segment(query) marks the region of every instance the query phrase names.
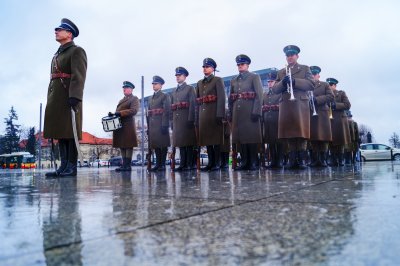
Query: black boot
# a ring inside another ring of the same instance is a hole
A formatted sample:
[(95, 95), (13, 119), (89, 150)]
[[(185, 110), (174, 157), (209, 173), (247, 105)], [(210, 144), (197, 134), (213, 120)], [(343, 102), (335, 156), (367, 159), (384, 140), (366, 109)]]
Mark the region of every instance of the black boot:
[(314, 150), (313, 149), (311, 156), (311, 160), (310, 167), (316, 167), (320, 165), (320, 153)]
[(68, 145), (66, 140), (60, 139), (58, 143), (59, 147), (60, 159), (61, 160), (60, 167), (55, 171), (46, 173), (45, 176), (49, 178), (56, 177), (62, 172), (64, 171), (67, 165), (68, 160), (67, 157), (67, 149), (68, 149), (67, 145)]
[(338, 156), (338, 166), (344, 166), (344, 164), (343, 160), (344, 154), (343, 153), (339, 153)]
[(192, 170), (196, 169), (195, 160), (195, 156), (194, 158), (195, 153), (193, 147), (194, 146), (190, 146), (186, 147), (186, 167), (182, 170)]
[(240, 161), (240, 166), (236, 167), (234, 170), (238, 171), (247, 170), (248, 168), (249, 162), (249, 156), (247, 146), (244, 144), (241, 145), (240, 156), (241, 160)]
[(154, 166), (149, 170), (152, 171), (157, 171), (160, 167), (161, 151), (161, 149), (160, 148), (156, 148), (155, 150), (156, 158), (156, 162), (155, 166)]
[(297, 152), (295, 151), (290, 151), (288, 155), (288, 159), (287, 168), (290, 169), (294, 169), (298, 168), (297, 156)]
[(77, 149), (75, 145), (75, 143), (73, 139), (69, 139), (68, 141), (67, 139), (68, 155), (68, 161), (64, 171), (59, 174), (60, 177), (73, 177), (77, 176), (77, 160), (78, 154)]
[(131, 157), (126, 157), (125, 160), (124, 168), (123, 171), (128, 172), (132, 170), (131, 165), (131, 161), (132, 161)]
[(305, 161), (307, 157), (307, 151), (298, 151), (297, 154), (298, 164), (298, 168), (303, 170), (307, 168)]
[(180, 164), (178, 168), (175, 168), (175, 171), (180, 171), (184, 170), (187, 166), (187, 151), (186, 147), (181, 147), (179, 148), (180, 154)]
[(258, 170), (258, 164), (257, 166), (258, 157), (257, 148), (257, 144), (246, 144), (248, 145), (248, 149), (249, 163), (248, 170), (252, 171), (257, 170)]
[(214, 161), (212, 165), (212, 166), (209, 171), (215, 171), (220, 170), (221, 160), (221, 158), (220, 145), (214, 145), (213, 148), (213, 153)]
[(326, 156), (326, 152), (322, 151), (319, 153), (320, 166), (323, 167), (327, 167)]
[(221, 152), (221, 169), (228, 169), (229, 167), (229, 153), (225, 152)]
[(166, 167), (165, 166), (167, 154), (168, 151), (167, 148), (161, 148), (160, 151), (161, 156), (160, 161), (160, 167), (156, 170), (159, 171), (165, 171)]
[(212, 167), (212, 165), (215, 159), (214, 158), (214, 152), (212, 148), (212, 146), (208, 146), (206, 147), (207, 149), (208, 158), (208, 162), (207, 166), (201, 168), (200, 170), (203, 171), (209, 171)]
[(122, 165), (119, 167), (115, 169), (115, 171), (120, 172), (120, 171), (124, 171), (124, 170), (126, 163), (126, 158), (124, 157), (122, 157)]
[(276, 150), (276, 164), (275, 168), (282, 168), (283, 166), (283, 156), (282, 145), (278, 143), (279, 144), (276, 144), (277, 149)]

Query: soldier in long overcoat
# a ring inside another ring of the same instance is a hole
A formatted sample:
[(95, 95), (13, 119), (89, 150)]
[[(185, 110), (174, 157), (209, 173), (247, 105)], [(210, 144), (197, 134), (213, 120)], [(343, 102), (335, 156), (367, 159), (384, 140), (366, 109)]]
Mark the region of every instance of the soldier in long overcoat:
[(208, 160), (208, 165), (200, 169), (203, 171), (212, 171), (220, 169), (220, 146), (223, 142), (223, 119), (225, 116), (225, 107), (226, 97), (223, 80), (221, 78), (214, 75), (217, 65), (215, 61), (211, 58), (205, 58), (203, 61), (203, 68), (204, 78), (198, 81), (196, 85), (196, 99), (198, 107), (196, 117), (196, 122), (199, 128), (199, 146), (207, 146)]
[(149, 98), (148, 118), (149, 142), (150, 148), (155, 150), (156, 158), (156, 165), (150, 171), (165, 171), (165, 164), (168, 148), (170, 145), (169, 127), (170, 111), (171, 105), (170, 96), (166, 94), (161, 91), (162, 86), (165, 82), (162, 78), (158, 76), (154, 76), (152, 83), (154, 92), (153, 96)]
[(279, 105), (281, 98), (281, 94), (274, 94), (272, 90), (276, 79), (278, 70), (275, 68), (269, 68), (267, 74), (268, 89), (263, 93), (263, 104), (262, 109), (263, 115), (262, 119), (263, 125), (263, 145), (267, 143), (269, 154), (270, 154), (271, 162), (266, 168), (282, 168), (283, 150), (282, 144), (278, 137), (278, 129), (279, 109)]
[(334, 78), (329, 78), (326, 80), (334, 94), (334, 100), (331, 104), (332, 114), (333, 112), (333, 118), (331, 121), (332, 137), (332, 141), (330, 149), (331, 151), (331, 166), (343, 166), (344, 148), (346, 144), (350, 143), (350, 133), (347, 116), (346, 117), (345, 111), (350, 109), (351, 104), (345, 92), (337, 89), (338, 80)]
[(350, 135), (350, 141), (345, 147), (345, 164), (349, 164), (350, 165), (355, 163), (355, 159), (358, 151), (359, 142), (359, 138), (358, 125), (353, 119), (352, 112), (349, 110), (345, 112), (347, 116), (348, 120), (349, 129)]
[(124, 98), (120, 100), (117, 106), (115, 113), (113, 115), (110, 111), (109, 116), (115, 116), (120, 117), (121, 121), (122, 127), (114, 131), (113, 132), (113, 147), (120, 148), (121, 154), (123, 161), (123, 165), (115, 170), (117, 171), (131, 171), (131, 164), (133, 149), (133, 147), (137, 147), (138, 144), (135, 121), (134, 115), (135, 116), (139, 109), (139, 101), (136, 96), (132, 95), (132, 91), (135, 87), (134, 84), (128, 81), (123, 81), (123, 88)]
[[(306, 167), (304, 162), (306, 155), (307, 140), (310, 138), (310, 113), (308, 91), (314, 90), (314, 82), (309, 67), (305, 65), (301, 65), (297, 63), (299, 56), (300, 48), (294, 45), (288, 45), (283, 49), (287, 59), (288, 66), (280, 70), (275, 84), (273, 88), (274, 93), (281, 94), (281, 102), (279, 106), (279, 121), (278, 138), (288, 143), (289, 158), (288, 169), (298, 168), (303, 169)], [(294, 95), (290, 94), (290, 86), (292, 86)], [(289, 98), (294, 97), (294, 100)]]
[(171, 104), (172, 126), (173, 127), (172, 134), (172, 142), (173, 147), (179, 147), (180, 155), (180, 163), (179, 167), (175, 169), (175, 171), (190, 170), (194, 168), (194, 147), (196, 144), (195, 124), (195, 119), (196, 97), (194, 88), (186, 83), (185, 81), (189, 73), (184, 67), (177, 67), (175, 70), (175, 74), (178, 85), (171, 95)]
[(53, 172), (46, 173), (46, 177), (52, 177), (77, 176), (77, 162), (78, 152), (74, 141), (71, 108), (75, 111), (77, 135), (78, 139), (82, 139), (82, 105), (84, 86), (86, 77), (87, 63), (87, 58), (84, 49), (76, 45), (72, 40), (79, 35), (79, 31), (76, 25), (68, 19), (61, 19), (61, 25), (55, 28), (55, 33), (56, 41), (60, 43), (60, 47), (53, 57), (51, 64), (51, 79), (48, 87), (47, 100), (44, 121), (44, 138), (57, 139), (59, 144), (60, 155), (61, 163), (59, 168)]
[(239, 74), (231, 80), (229, 99), (229, 108), (232, 115), (232, 143), (235, 145), (240, 145), (241, 165), (234, 170), (257, 170), (257, 161), (258, 145), (262, 143), (261, 124), (260, 120), (262, 113), (262, 93), (263, 93), (261, 81), (259, 75), (249, 72), (249, 66), (252, 60), (246, 55), (241, 54), (236, 57), (236, 63), (238, 68)]
[(332, 91), (329, 86), (329, 84), (320, 80), (320, 76), (321, 68), (317, 66), (311, 66), (310, 69), (314, 77), (315, 87), (310, 104), (313, 109), (315, 106), (315, 111), (316, 115), (311, 114), (311, 120), (310, 137), (312, 152), (311, 164), (309, 165), (312, 167), (318, 166), (327, 167), (326, 158), (329, 144), (332, 140), (331, 124), (330, 119), (330, 110), (329, 103), (333, 101), (334, 96)]

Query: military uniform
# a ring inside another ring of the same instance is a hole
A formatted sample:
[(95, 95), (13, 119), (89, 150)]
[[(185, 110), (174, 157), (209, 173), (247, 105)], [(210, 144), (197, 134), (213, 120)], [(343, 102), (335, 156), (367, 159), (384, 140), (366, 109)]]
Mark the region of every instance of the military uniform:
[[(281, 94), (274, 94), (270, 86), (263, 94), (263, 101), (262, 110), (263, 114), (262, 118), (263, 126), (263, 143), (268, 144), (268, 149), (270, 154), (271, 162), (268, 168), (278, 168), (282, 167), (282, 159), (283, 155), (282, 144), (278, 138), (278, 131), (279, 109), (279, 104), (281, 100)], [(277, 77), (277, 69), (275, 68), (268, 69), (267, 78), (268, 82), (274, 81)]]
[[(222, 78), (211, 75), (198, 81), (196, 85), (196, 93), (198, 108), (196, 119), (199, 129), (199, 146), (207, 146), (207, 151), (209, 159), (209, 164), (204, 168), (201, 169), (205, 171), (214, 170), (218, 170), (220, 166), (220, 146), (223, 142), (223, 125), (222, 121), (225, 116), (225, 103), (226, 99), (224, 85)], [(215, 70), (216, 66), (215, 61), (210, 58), (203, 59), (203, 66), (205, 65), (212, 64)]]
[[(196, 145), (196, 137), (194, 124), (195, 120), (196, 98), (195, 91), (193, 87), (183, 82), (182, 84), (178, 84), (177, 88), (171, 93), (171, 109), (173, 130), (172, 133), (172, 141), (174, 147), (179, 147), (180, 151), (180, 166), (175, 171), (186, 170), (191, 170), (194, 166), (194, 156), (193, 152)], [(176, 70), (176, 75), (183, 75), (188, 76), (188, 71), (182, 67), (178, 67)]]
[[(230, 85), (229, 106), (230, 112), (232, 115), (232, 143), (235, 145), (241, 145), (241, 166), (236, 170), (255, 170), (257, 165), (257, 147), (262, 141), (260, 118), (262, 113), (262, 87), (259, 75), (246, 71), (233, 78)], [(250, 58), (245, 55), (238, 55), (236, 59), (237, 64), (250, 64), (251, 62)]]
[[(229, 167), (229, 156), (231, 148), (231, 127), (230, 123), (226, 117), (223, 122), (223, 142), (221, 146), (221, 169), (228, 169)], [(228, 111), (230, 110), (226, 110), (226, 113), (230, 112)]]
[[(148, 117), (149, 142), (151, 149), (155, 149), (156, 157), (156, 164), (152, 171), (160, 170), (165, 170), (165, 164), (168, 147), (170, 146), (169, 125), (171, 102), (169, 95), (165, 94), (159, 89), (149, 100)], [(153, 83), (159, 83), (164, 84), (164, 80), (158, 76), (153, 76)]]
[[(82, 106), (83, 94), (87, 68), (87, 59), (86, 54), (83, 48), (77, 46), (71, 41), (61, 45), (51, 61), (51, 68), (50, 83), (48, 87), (47, 100), (44, 119), (44, 138), (58, 139), (60, 153), (61, 163), (60, 167), (54, 172), (47, 173), (46, 177), (65, 176), (76, 176), (77, 172), (77, 161), (78, 153), (75, 145), (73, 131), (71, 115), (71, 108), (75, 109), (76, 126), (78, 139), (82, 139)], [(63, 19), (60, 26), (55, 29), (57, 31), (65, 30), (71, 32), (74, 37), (79, 36), (79, 31), (75, 24), (67, 19)]]
[[(138, 144), (137, 137), (135, 119), (134, 117), (139, 109), (139, 101), (137, 97), (131, 94), (121, 99), (118, 104), (116, 109), (115, 114), (121, 118), (122, 128), (113, 131), (113, 147), (121, 149), (121, 154), (123, 159), (123, 163), (122, 167), (118, 168), (117, 167), (117, 171), (126, 171), (131, 170), (132, 150), (133, 147), (137, 147)], [(134, 85), (130, 82), (126, 81), (123, 84), (123, 88), (129, 88), (134, 89)]]
[(359, 142), (359, 138), (358, 125), (352, 118), (352, 115), (350, 110), (349, 109), (346, 113), (346, 114), (348, 118), (348, 122), (350, 135), (350, 143), (347, 144), (345, 148), (345, 163), (347, 164), (351, 164), (355, 163), (355, 159), (358, 151)]
[[(296, 62), (296, 63), (289, 67), (291, 72), (293, 84), (294, 100), (290, 100), (291, 95), (288, 91), (289, 79), (285, 68), (280, 70), (275, 84), (272, 91), (277, 94), (281, 94), (282, 99), (279, 106), (279, 121), (278, 138), (288, 142), (289, 150), (289, 168), (297, 168), (295, 167), (305, 168), (304, 161), (306, 154), (306, 149), (307, 141), (310, 137), (310, 113), (308, 91), (314, 90), (314, 82), (309, 67), (305, 65), (301, 65)], [(283, 49), (286, 54), (298, 52), (301, 50), (296, 46), (289, 45)]]
[[(333, 119), (331, 121), (332, 136), (331, 151), (331, 165), (336, 165), (343, 166), (344, 148), (346, 144), (350, 143), (350, 132), (347, 117), (344, 110), (350, 110), (351, 104), (345, 92), (341, 90), (333, 90), (334, 96), (334, 100), (331, 104), (332, 111), (333, 115)], [(327, 81), (330, 84), (336, 84), (339, 82), (333, 78), (328, 78)]]
[[(311, 115), (310, 139), (311, 143), (312, 155), (312, 161), (310, 166), (327, 166), (326, 161), (326, 156), (328, 149), (329, 142), (332, 142), (332, 137), (330, 117), (331, 112), (330, 110), (329, 103), (333, 101), (334, 96), (332, 91), (330, 88), (328, 83), (319, 80), (315, 80), (315, 88), (313, 94), (313, 100), (317, 115)], [(322, 69), (317, 66), (311, 66), (310, 68), (313, 75), (319, 78), (319, 74)], [(309, 103), (312, 104), (312, 101)]]

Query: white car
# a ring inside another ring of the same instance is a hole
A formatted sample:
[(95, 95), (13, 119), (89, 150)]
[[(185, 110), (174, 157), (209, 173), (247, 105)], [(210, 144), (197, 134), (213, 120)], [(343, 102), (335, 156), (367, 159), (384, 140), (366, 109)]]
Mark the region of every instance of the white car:
[(91, 165), (94, 167), (99, 167), (108, 166), (109, 164), (108, 160), (102, 160), (98, 159), (94, 161), (94, 163), (93, 161)]
[(394, 148), (391, 147), (383, 144), (369, 143), (365, 143), (367, 144), (361, 144), (360, 149), (361, 155), (361, 159), (362, 161), (375, 160), (393, 160), (400, 161), (400, 149)]

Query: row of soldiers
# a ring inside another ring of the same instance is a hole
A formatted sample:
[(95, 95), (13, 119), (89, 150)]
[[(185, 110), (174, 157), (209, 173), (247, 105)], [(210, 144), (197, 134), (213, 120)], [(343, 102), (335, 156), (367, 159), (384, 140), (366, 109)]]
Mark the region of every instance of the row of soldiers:
[[(331, 154), (330, 164), (339, 166), (343, 164), (345, 147), (352, 151), (350, 129), (355, 127), (345, 113), (352, 107), (345, 92), (337, 89), (338, 79), (328, 77), (327, 82), (320, 81), (321, 67), (298, 64), (300, 48), (294, 45), (288, 45), (283, 50), (286, 56), (287, 67), (280, 70), (274, 68), (268, 69), (267, 75), (268, 87), (267, 91), (263, 92), (260, 76), (249, 71), (251, 60), (248, 56), (242, 54), (235, 57), (239, 74), (231, 80), (229, 95), (226, 96), (223, 79), (214, 75), (218, 64), (211, 58), (204, 58), (203, 63), (203, 79), (199, 80), (194, 88), (186, 83), (189, 72), (183, 67), (177, 67), (175, 71), (176, 80), (179, 85), (168, 95), (161, 90), (165, 80), (159, 76), (154, 76), (152, 82), (154, 93), (149, 99), (146, 114), (148, 127), (149, 147), (156, 153), (156, 164), (150, 171), (165, 171), (165, 163), (169, 146), (178, 147), (180, 152), (180, 165), (175, 171), (195, 169), (195, 159), (200, 147), (207, 147), (208, 163), (201, 171), (212, 171), (227, 167), (230, 153), (232, 148), (234, 170), (255, 170), (264, 165), (265, 147), (270, 163), (267, 167), (280, 168), (285, 161), (288, 169), (304, 169), (309, 154), (311, 154), (310, 166), (327, 166), (328, 147)], [(132, 135), (136, 133), (133, 115), (139, 110), (139, 100), (130, 93), (125, 94), (125, 89), (135, 87), (130, 81), (123, 84), (125, 97), (119, 103), (115, 114), (121, 116), (122, 128), (114, 132), (114, 147), (120, 147), (124, 163), (118, 171), (130, 170), (131, 152), (133, 145), (137, 145), (136, 136), (132, 143)], [(240, 154), (240, 164), (236, 164), (236, 154)], [(172, 130), (171, 140), (169, 133), (170, 126)], [(125, 150), (131, 150), (128, 155)]]

